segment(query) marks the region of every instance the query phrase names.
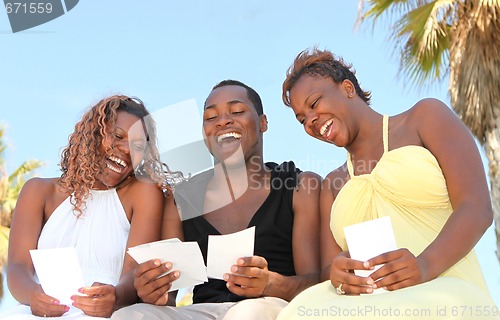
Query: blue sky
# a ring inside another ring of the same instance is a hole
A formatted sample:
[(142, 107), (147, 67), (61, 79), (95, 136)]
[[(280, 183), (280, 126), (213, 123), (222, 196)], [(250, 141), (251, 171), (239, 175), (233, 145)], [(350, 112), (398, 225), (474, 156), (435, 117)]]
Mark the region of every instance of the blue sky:
[[(265, 159), (277, 162), (293, 159), (302, 170), (311, 170), (323, 175), (345, 162), (345, 151), (310, 138), (281, 101), (281, 86), (287, 69), (299, 51), (314, 46), (329, 49), (354, 65), (362, 87), (373, 92), (372, 107), (379, 112), (393, 115), (402, 112), (424, 97), (435, 97), (449, 104), (447, 80), (420, 91), (414, 90), (398, 73), (399, 59), (393, 53), (392, 43), (387, 41), (388, 32), (385, 23), (373, 29), (369, 24), (354, 30), (358, 1), (311, 0), (307, 2), (295, 0), (287, 1), (136, 1), (124, 0), (94, 1), (79, 1), (73, 10), (54, 20), (29, 30), (12, 34), (6, 12), (0, 10), (0, 83), (1, 103), (0, 122), (7, 126), (6, 136), (9, 146), (6, 157), (9, 173), (26, 159), (39, 159), (47, 164), (36, 174), (45, 177), (58, 176), (59, 151), (67, 144), (68, 136), (86, 108), (106, 96), (118, 93), (140, 97), (151, 111), (194, 98), (200, 107), (212, 86), (221, 80), (230, 78), (245, 82), (260, 93), (269, 122), (269, 129), (265, 136)], [(495, 256), (494, 228), (490, 228), (476, 248), (492, 295), (500, 306), (500, 268)], [(195, 120), (180, 116), (170, 121), (185, 123), (187, 127)]]

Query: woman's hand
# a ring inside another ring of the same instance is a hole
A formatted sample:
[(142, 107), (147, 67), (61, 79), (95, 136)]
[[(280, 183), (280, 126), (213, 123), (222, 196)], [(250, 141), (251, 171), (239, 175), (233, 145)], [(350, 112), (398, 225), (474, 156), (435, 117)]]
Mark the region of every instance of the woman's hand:
[(374, 266), (384, 264), (378, 270), (371, 274), (371, 277), (376, 281), (373, 287), (376, 288), (384, 288), (390, 291), (416, 285), (430, 280), (432, 279), (426, 279), (426, 266), (422, 259), (414, 256), (408, 249), (404, 248), (382, 254), (367, 261), (368, 265), (372, 267)]
[(349, 256), (348, 252), (341, 252), (334, 257), (330, 266), (330, 280), (332, 284), (337, 290), (338, 294), (344, 294), (357, 295), (363, 293), (372, 293), (374, 281), (371, 277), (361, 277), (354, 274), (351, 270), (369, 270), (374, 269), (369, 266), (367, 262), (363, 262), (351, 259)]
[(85, 314), (89, 316), (109, 318), (113, 312), (116, 299), (116, 291), (114, 286), (95, 282), (91, 287), (85, 287), (78, 290), (85, 295), (75, 295), (70, 298), (74, 301), (73, 306), (82, 310)]
[(45, 294), (40, 284), (32, 292), (30, 298), (30, 306), (32, 314), (36, 316), (43, 317), (60, 317), (70, 309), (69, 306), (61, 305), (59, 301), (52, 297)]

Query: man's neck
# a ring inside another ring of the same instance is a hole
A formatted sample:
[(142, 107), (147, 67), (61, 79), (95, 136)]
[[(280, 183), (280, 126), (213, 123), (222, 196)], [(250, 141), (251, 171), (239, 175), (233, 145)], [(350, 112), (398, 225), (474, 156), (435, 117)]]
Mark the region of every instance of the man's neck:
[(235, 165), (227, 166), (222, 162), (216, 163), (214, 167), (214, 175), (211, 182), (211, 186), (216, 188), (221, 187), (225, 188), (229, 187), (234, 197), (237, 198), (245, 192), (249, 187), (264, 186), (264, 181), (269, 173), (269, 169), (267, 168), (262, 160), (262, 157), (254, 156), (240, 165)]

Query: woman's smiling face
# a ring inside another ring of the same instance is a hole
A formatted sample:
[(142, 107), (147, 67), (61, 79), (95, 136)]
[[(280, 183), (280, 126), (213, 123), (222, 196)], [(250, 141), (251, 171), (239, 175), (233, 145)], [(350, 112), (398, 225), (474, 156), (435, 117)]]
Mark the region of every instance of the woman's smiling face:
[(107, 128), (106, 134), (101, 145), (100, 152), (102, 156), (103, 174), (96, 179), (96, 184), (95, 188), (109, 188), (117, 185), (133, 173), (134, 169), (142, 162), (147, 145), (147, 141), (145, 132), (141, 120), (136, 116), (123, 111), (117, 111), (116, 128)]
[(339, 147), (345, 147), (349, 141), (349, 132), (346, 123), (349, 107), (349, 100), (352, 96), (352, 89), (350, 81), (346, 80), (340, 84), (336, 84), (331, 78), (327, 77), (304, 74), (297, 81), (290, 90), (290, 101), (297, 120), (303, 125), (305, 131), (314, 138), (330, 143), (334, 144)]

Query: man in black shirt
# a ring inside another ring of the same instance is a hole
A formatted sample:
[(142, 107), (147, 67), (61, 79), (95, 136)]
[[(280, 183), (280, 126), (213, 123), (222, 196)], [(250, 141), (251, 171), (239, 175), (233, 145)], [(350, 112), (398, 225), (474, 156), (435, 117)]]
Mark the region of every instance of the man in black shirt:
[[(213, 169), (196, 176), (177, 188), (176, 197), (177, 207), (171, 205), (165, 208), (162, 235), (165, 239), (176, 237), (186, 241), (198, 241), (206, 262), (208, 235), (227, 234), (243, 230), (252, 226), (256, 226), (255, 245), (255, 255), (251, 257), (241, 257), (231, 268), (231, 272), (224, 275), (224, 280), (211, 279), (206, 283), (195, 286), (192, 305), (178, 308), (169, 306), (168, 290), (183, 270), (173, 270), (170, 263), (161, 264), (157, 259), (141, 264), (136, 270), (134, 284), (142, 301), (148, 303), (134, 305), (115, 312), (113, 319), (275, 319), (282, 308), (298, 293), (319, 281), (320, 268), (319, 245), (319, 195), (321, 179), (317, 174), (296, 169), (292, 161), (279, 164), (263, 162), (263, 135), (268, 125), (259, 95), (251, 88), (239, 81), (225, 80), (214, 87), (205, 102), (203, 118), (203, 128), (206, 138), (206, 145), (216, 161)], [(164, 272), (170, 272), (166, 276), (158, 278)]]

